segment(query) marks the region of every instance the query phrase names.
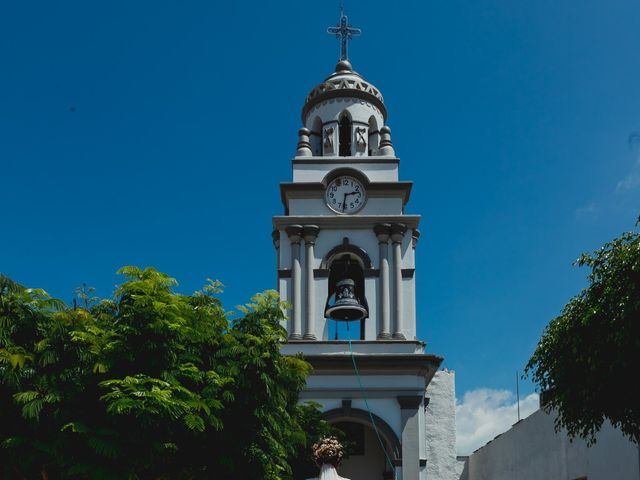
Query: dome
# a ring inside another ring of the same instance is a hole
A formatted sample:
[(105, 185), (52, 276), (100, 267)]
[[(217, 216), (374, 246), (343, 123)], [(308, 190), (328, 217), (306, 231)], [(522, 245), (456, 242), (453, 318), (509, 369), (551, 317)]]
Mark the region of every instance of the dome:
[(318, 104), (326, 100), (342, 97), (358, 98), (370, 102), (377, 107), (386, 121), (387, 114), (382, 95), (378, 89), (359, 74), (353, 70), (351, 63), (347, 60), (341, 60), (336, 66), (335, 72), (328, 77), (320, 84), (311, 90), (311, 92), (307, 95), (302, 112), (302, 121), (304, 122), (309, 112)]

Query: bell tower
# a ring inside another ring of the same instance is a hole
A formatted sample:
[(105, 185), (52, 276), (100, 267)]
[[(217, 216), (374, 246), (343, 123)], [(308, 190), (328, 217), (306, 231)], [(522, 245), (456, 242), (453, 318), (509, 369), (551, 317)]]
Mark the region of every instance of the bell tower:
[(415, 288), (415, 250), (419, 234), (419, 215), (405, 215), (405, 206), (409, 199), (413, 182), (399, 180), (399, 162), (392, 145), (390, 128), (386, 125), (387, 111), (380, 91), (354, 70), (348, 60), (340, 60), (333, 73), (308, 93), (302, 111), (303, 128), (299, 129), (296, 155), (292, 162), (293, 180), (280, 185), (285, 215), (273, 218), (275, 244), (278, 248), (279, 293), (292, 304), (287, 327), (290, 339), (329, 340), (330, 321), (360, 321), (360, 340), (391, 339), (416, 339)]
[[(354, 69), (346, 56), (347, 41), (360, 32), (342, 14), (339, 25), (328, 30), (341, 40), (341, 58), (332, 73), (309, 92), (303, 104), (296, 154), (292, 161), (292, 180), (279, 184), (284, 214), (273, 217), (273, 240), (276, 248), (278, 288), (281, 298), (290, 304), (285, 325), (289, 341), (281, 349), (287, 355), (301, 354), (315, 367), (300, 401), (312, 400), (322, 405), (324, 418), (349, 432), (362, 446), (362, 459), (354, 455), (344, 464), (342, 475), (352, 479), (386, 478), (423, 479), (427, 476), (426, 389), (442, 361), (441, 357), (425, 352), (425, 344), (416, 338), (416, 248), (418, 244), (420, 216), (404, 213), (414, 183), (399, 179), (400, 160), (395, 153), (387, 120), (387, 109), (380, 91)], [(349, 324), (348, 338), (337, 338), (337, 331)]]

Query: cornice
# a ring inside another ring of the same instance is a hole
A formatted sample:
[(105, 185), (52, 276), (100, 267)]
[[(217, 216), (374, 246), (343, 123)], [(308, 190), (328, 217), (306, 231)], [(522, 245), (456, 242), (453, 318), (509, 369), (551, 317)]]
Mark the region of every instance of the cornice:
[(369, 157), (362, 157), (344, 156), (340, 157), (336, 156), (312, 156), (310, 157), (297, 157), (292, 160), (292, 165), (317, 164), (342, 164), (346, 165), (355, 164), (391, 164), (398, 165), (401, 160), (397, 157), (385, 157), (381, 156)]
[(409, 228), (413, 229), (418, 228), (421, 217), (420, 215), (329, 215), (325, 216), (276, 216), (272, 217), (272, 222), (274, 229), (281, 230), (289, 225), (296, 224), (304, 224), (311, 223), (321, 228), (347, 228), (364, 229), (373, 228), (374, 224), (400, 222), (405, 224)]
[[(381, 355), (373, 354), (369, 355), (359, 354), (355, 356), (359, 372), (363, 375), (398, 374), (413, 374), (424, 377), (429, 382), (444, 359), (434, 354), (389, 354)], [(319, 355), (304, 355), (303, 358), (313, 366), (313, 375), (353, 375), (353, 365), (351, 355), (347, 354), (321, 354)]]
[[(294, 198), (322, 198), (326, 187), (323, 182), (281, 182), (280, 186), (281, 200), (286, 210), (288, 206), (288, 200)], [(403, 194), (403, 206), (408, 203), (413, 184), (411, 181), (399, 181), (397, 182), (370, 182), (365, 187), (369, 197), (391, 197), (399, 194)]]

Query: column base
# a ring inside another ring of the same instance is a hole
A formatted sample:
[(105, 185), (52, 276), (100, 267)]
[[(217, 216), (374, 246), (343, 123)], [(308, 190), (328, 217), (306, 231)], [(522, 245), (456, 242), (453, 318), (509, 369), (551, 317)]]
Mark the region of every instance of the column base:
[(377, 337), (378, 340), (387, 340), (392, 338), (391, 334), (389, 333), (380, 333)]
[(299, 334), (290, 334), (289, 336), (289, 340), (301, 340), (302, 338), (303, 337)]
[(392, 335), (393, 339), (400, 340), (406, 340), (406, 338), (403, 333), (399, 332), (397, 332)]
[(308, 333), (304, 335), (303, 339), (308, 340), (317, 340), (315, 334)]

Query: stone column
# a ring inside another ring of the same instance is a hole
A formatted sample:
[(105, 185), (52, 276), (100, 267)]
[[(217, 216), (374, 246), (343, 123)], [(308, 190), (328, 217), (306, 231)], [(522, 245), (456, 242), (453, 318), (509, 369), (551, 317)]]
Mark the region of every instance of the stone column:
[(393, 338), (402, 340), (406, 339), (403, 333), (403, 301), (402, 278), (402, 243), (407, 227), (403, 224), (393, 224), (391, 227), (391, 236), (393, 248), (394, 287), (395, 306), (394, 311), (394, 317), (395, 321)]
[(302, 233), (302, 226), (298, 225), (289, 225), (285, 230), (289, 238), (291, 245), (291, 288), (292, 292), (290, 297), (292, 305), (292, 325), (289, 337), (291, 339), (301, 339), (301, 277), (300, 254), (300, 244)]
[(388, 242), (391, 231), (391, 224), (379, 224), (374, 227), (374, 231), (377, 237), (379, 244), (379, 267), (380, 271), (379, 278), (379, 290), (380, 320), (380, 329), (377, 339), (387, 339), (391, 338), (390, 323), (390, 297), (388, 247)]
[(420, 476), (420, 447), (419, 440), (420, 436), (419, 409), (422, 404), (422, 396), (416, 395), (398, 396), (397, 400), (400, 406), (401, 416), (401, 421), (402, 463), (402, 479), (418, 479)]
[(314, 261), (314, 249), (315, 241), (319, 233), (319, 227), (314, 225), (305, 225), (303, 228), (303, 236), (305, 243), (305, 269), (306, 291), (306, 319), (304, 339), (312, 340), (316, 340), (315, 329), (315, 293), (313, 261)]

